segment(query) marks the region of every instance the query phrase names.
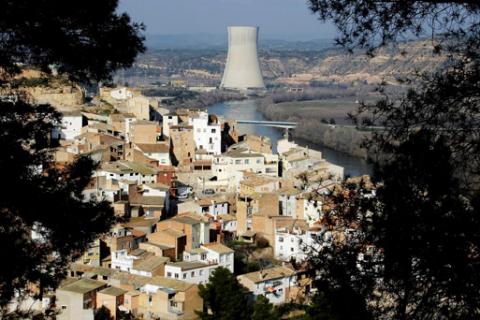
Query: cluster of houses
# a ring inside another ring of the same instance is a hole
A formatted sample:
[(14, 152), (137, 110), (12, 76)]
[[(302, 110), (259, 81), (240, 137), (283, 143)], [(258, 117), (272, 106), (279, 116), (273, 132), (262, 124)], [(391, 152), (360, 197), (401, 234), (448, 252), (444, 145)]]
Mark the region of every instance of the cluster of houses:
[(343, 169), (324, 160), (320, 152), (299, 146), (287, 139), (280, 140), (274, 153), (269, 138), (250, 134), (240, 135), (235, 121), (223, 119), (204, 110), (179, 109), (174, 111), (148, 108), (143, 99), (125, 87), (101, 92), (118, 111), (105, 116), (83, 112), (64, 113), (61, 124), (52, 132), (52, 138), (58, 140), (54, 158), (59, 165), (68, 163), (80, 155), (87, 155), (101, 163), (84, 192), (85, 200), (104, 199), (110, 201), (116, 215), (125, 218), (126, 222), (117, 224), (93, 243), (80, 259), (71, 265), (69, 276), (56, 291), (55, 305), (59, 310), (58, 319), (93, 319), (95, 310), (103, 306), (109, 309), (115, 320), (120, 311), (145, 319), (194, 319), (203, 306), (198, 293), (198, 285), (208, 283), (209, 277), (216, 268), (223, 267), (234, 273), (234, 251), (225, 244), (234, 239), (253, 244), (260, 239), (268, 242), (277, 265), (237, 277), (253, 296), (264, 295), (274, 304), (286, 303), (308, 294), (310, 287), (302, 286), (304, 274), (290, 267), (292, 260), (299, 264), (307, 258), (308, 252), (328, 243), (333, 234), (322, 220), (322, 203), (320, 195), (343, 179)]

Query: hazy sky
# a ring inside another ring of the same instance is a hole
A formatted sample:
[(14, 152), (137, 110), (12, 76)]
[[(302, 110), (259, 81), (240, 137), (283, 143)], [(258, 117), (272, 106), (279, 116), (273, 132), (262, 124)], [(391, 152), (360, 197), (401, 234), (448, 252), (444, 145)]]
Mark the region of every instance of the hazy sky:
[(134, 21), (143, 21), (147, 27), (146, 34), (193, 34), (197, 33), (210, 34), (222, 34), (228, 25), (260, 25), (262, 35), (271, 38), (291, 38), (299, 40), (305, 40), (321, 38), (333, 38), (335, 34), (335, 29), (332, 25), (320, 23), (315, 16), (311, 14), (306, 4), (306, 0), (120, 0), (120, 6), (119, 11), (129, 13)]

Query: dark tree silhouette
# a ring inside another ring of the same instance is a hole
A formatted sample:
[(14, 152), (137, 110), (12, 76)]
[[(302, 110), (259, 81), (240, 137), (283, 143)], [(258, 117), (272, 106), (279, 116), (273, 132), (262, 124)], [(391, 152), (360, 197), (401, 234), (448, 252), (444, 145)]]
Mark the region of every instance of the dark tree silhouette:
[(251, 319), (254, 320), (273, 320), (280, 319), (281, 315), (278, 309), (272, 304), (269, 301), (265, 296), (261, 295), (257, 297), (257, 298), (253, 305), (253, 311)]
[(69, 2), (56, 0), (29, 1), (25, 0), (2, 0), (0, 6), (0, 92), (12, 92), (13, 95), (0, 96), (0, 165), (3, 170), (0, 197), (0, 239), (4, 256), (9, 260), (0, 267), (0, 308), (5, 312), (4, 308), (15, 294), (28, 295), (27, 285), (33, 283), (39, 286), (39, 295), (46, 288), (54, 289), (64, 277), (67, 265), (82, 254), (91, 242), (100, 234), (106, 232), (114, 221), (113, 211), (107, 202), (85, 201), (82, 193), (97, 165), (89, 158), (81, 157), (65, 167), (58, 167), (52, 162), (49, 138), (53, 127), (59, 123), (61, 115), (48, 105), (31, 105), (22, 100), (22, 95), (15, 91), (7, 91), (13, 87), (11, 79), (22, 67), (39, 69), (48, 73), (52, 64), (57, 71), (73, 80), (86, 81), (108, 79), (112, 71), (131, 65), (137, 53), (143, 51), (142, 25), (132, 24), (126, 14), (116, 14), (118, 0)]
[(333, 21), (340, 31), (341, 35), (337, 39), (338, 43), (351, 49), (362, 47), (373, 49), (400, 39), (408, 39), (414, 36), (432, 36), (436, 34), (446, 34), (461, 36), (478, 29), (480, 21), (480, 3), (475, 0), (447, 0), (443, 1), (435, 0), (402, 0), (398, 1), (382, 0), (340, 0), (336, 1), (322, 0), (309, 0), (308, 3), (311, 10), (323, 21)]
[[(81, 157), (63, 169), (56, 168), (52, 162), (49, 150), (49, 135), (55, 122), (59, 120), (59, 115), (49, 105), (32, 106), (23, 102), (14, 103), (0, 102), (0, 149), (0, 166), (5, 169), (2, 175), (3, 188), (0, 197), (0, 236), (3, 252), (10, 262), (0, 267), (0, 305), (5, 305), (16, 291), (24, 288), (28, 282), (38, 283), (43, 287), (55, 288), (64, 275), (67, 264), (81, 255), (98, 233), (106, 232), (114, 219), (110, 204), (106, 202), (85, 202), (81, 193), (87, 185), (96, 166), (89, 158)], [(32, 238), (31, 231), (38, 233), (38, 237)]]
[(113, 318), (109, 309), (104, 306), (102, 306), (95, 311), (94, 318), (96, 320), (112, 320)]
[(204, 303), (204, 309), (202, 312), (198, 312), (198, 316), (202, 319), (214, 319), (218, 320), (237, 319), (251, 319), (252, 310), (251, 309), (251, 305), (248, 300), (246, 289), (241, 285), (233, 274), (229, 270), (219, 266), (212, 274), (209, 279), (209, 282), (205, 285), (200, 285), (199, 290), (199, 294)]
[(36, 1), (22, 0), (1, 0), (0, 5), (0, 66), (0, 79), (20, 71), (19, 63), (36, 67), (48, 73), (52, 64), (59, 72), (67, 74), (74, 80), (86, 81), (107, 79), (114, 70), (130, 66), (133, 62), (136, 55), (144, 50), (143, 39), (138, 33), (143, 29), (142, 25), (131, 23), (128, 15), (116, 13), (118, 0), (108, 0), (98, 1), (88, 0), (72, 2), (57, 0), (40, 0)]
[(431, 74), (406, 80), (412, 87), (403, 98), (393, 98), (381, 90), (385, 97), (373, 105), (363, 105), (353, 118), (359, 126), (373, 124), (383, 126), (384, 130), (375, 132), (366, 145), (375, 163), (375, 179), (379, 183), (376, 197), (365, 197), (361, 186), (344, 186), (347, 191), (331, 194), (335, 209), (325, 213), (334, 230), (340, 233), (349, 228), (357, 229), (344, 240), (324, 247), (311, 261), (321, 278), (316, 284), (320, 294), (312, 307), (323, 310), (330, 308), (330, 302), (340, 292), (344, 298), (356, 297), (358, 307), (378, 319), (472, 319), (480, 317), (480, 277), (480, 238), (479, 193), (480, 97), (478, 88), (480, 76), (480, 2), (467, 0), (437, 1), (400, 1), (346, 0), (336, 1), (310, 0), (311, 9), (322, 19), (332, 19), (342, 32), (338, 42), (350, 49), (361, 47), (371, 49), (394, 42), (403, 36), (420, 36), (426, 32), (443, 33), (440, 43), (448, 58), (442, 69)]

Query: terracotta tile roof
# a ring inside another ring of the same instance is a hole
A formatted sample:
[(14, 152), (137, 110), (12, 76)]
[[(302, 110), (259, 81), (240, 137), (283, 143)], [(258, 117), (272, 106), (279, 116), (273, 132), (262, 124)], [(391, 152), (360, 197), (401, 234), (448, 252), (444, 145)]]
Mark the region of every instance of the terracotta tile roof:
[(126, 292), (127, 294), (127, 290), (126, 290), (116, 287), (111, 286), (100, 291), (98, 292), (107, 295), (113, 296), (117, 297), (125, 294)]
[(142, 152), (147, 153), (169, 153), (170, 149), (169, 145), (162, 143), (158, 143), (154, 144), (135, 144)]
[(290, 277), (296, 273), (292, 270), (283, 266), (275, 267), (245, 274), (238, 276), (238, 278), (246, 278), (255, 283), (259, 283), (271, 280), (284, 278), (285, 277)]
[(220, 243), (211, 243), (207, 244), (201, 245), (205, 248), (216, 252), (220, 254), (229, 253), (233, 253), (234, 251), (234, 250)]

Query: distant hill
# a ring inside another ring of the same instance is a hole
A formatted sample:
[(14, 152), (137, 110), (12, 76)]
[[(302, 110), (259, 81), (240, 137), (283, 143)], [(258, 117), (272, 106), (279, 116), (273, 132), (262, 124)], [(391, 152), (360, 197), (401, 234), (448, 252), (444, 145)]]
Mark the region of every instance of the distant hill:
[[(167, 35), (146, 35), (146, 45), (148, 49), (153, 50), (196, 49), (202, 49), (200, 50), (211, 49), (222, 50), (226, 51), (228, 47), (228, 36), (226, 32), (225, 34), (189, 34)], [(259, 48), (265, 50), (318, 50), (327, 48), (333, 45), (333, 39), (326, 39), (306, 40), (298, 41), (290, 39), (284, 39), (268, 36), (263, 37), (260, 34), (259, 44)]]
[[(279, 39), (261, 39), (259, 54), (262, 72), (267, 83), (274, 86), (278, 84), (294, 85), (307, 85), (327, 83), (356, 84), (377, 84), (383, 80), (393, 84), (398, 83), (397, 79), (414, 72), (429, 72), (441, 65), (445, 57), (434, 54), (431, 41), (413, 41), (401, 43), (395, 48), (384, 48), (378, 51), (373, 59), (360, 50), (350, 54), (341, 48), (331, 46), (331, 40), (294, 41)], [(187, 80), (191, 84), (218, 85), (223, 71), (226, 59), (227, 45), (226, 35), (161, 35), (147, 37), (148, 52), (139, 57), (133, 68), (124, 73), (129, 83), (168, 82), (171, 77)]]

